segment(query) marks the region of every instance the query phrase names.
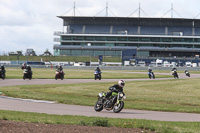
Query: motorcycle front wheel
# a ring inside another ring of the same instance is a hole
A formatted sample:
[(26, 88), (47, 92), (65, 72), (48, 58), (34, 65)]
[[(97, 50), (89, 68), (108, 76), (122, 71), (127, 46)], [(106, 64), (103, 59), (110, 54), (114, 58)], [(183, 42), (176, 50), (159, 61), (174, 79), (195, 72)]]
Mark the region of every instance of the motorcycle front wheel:
[(118, 113), (122, 110), (124, 106), (124, 102), (122, 101), (118, 102), (120, 103), (114, 105), (113, 111), (114, 113)]
[(99, 112), (103, 110), (103, 104), (99, 104), (99, 100), (98, 100), (95, 105), (94, 108), (95, 111)]

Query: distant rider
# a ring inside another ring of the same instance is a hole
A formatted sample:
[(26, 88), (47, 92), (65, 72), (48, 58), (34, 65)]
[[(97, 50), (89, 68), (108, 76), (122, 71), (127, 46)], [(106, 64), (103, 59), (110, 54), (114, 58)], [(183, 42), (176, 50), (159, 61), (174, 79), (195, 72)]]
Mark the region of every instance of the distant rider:
[(97, 71), (100, 77), (101, 80), (101, 71), (99, 67), (98, 67), (94, 70)]
[(175, 67), (173, 67), (171, 71), (177, 71), (177, 68)]
[(150, 79), (151, 77), (152, 71), (151, 67), (148, 67), (148, 75)]
[(5, 68), (3, 64), (1, 66), (1, 72), (5, 73)]
[(22, 70), (27, 69), (27, 64), (25, 63), (24, 62), (21, 68)]
[(63, 75), (64, 74), (62, 65), (59, 65), (57, 69), (57, 71), (61, 73), (62, 77)]
[(152, 71), (151, 67), (148, 67), (148, 72), (151, 73)]
[(110, 91), (106, 93), (106, 94), (105, 98), (109, 98), (112, 94), (112, 92), (117, 92), (115, 93), (121, 92), (125, 95), (123, 91), (123, 87), (125, 86), (125, 81), (124, 80), (120, 80), (119, 79), (118, 84), (114, 84), (113, 86), (109, 87), (109, 89)]
[(63, 71), (63, 69), (62, 65), (59, 65), (57, 69), (59, 71)]
[(185, 70), (185, 74), (188, 73), (190, 72), (186, 69)]
[(28, 72), (32, 74), (31, 68), (28, 64), (27, 67)]

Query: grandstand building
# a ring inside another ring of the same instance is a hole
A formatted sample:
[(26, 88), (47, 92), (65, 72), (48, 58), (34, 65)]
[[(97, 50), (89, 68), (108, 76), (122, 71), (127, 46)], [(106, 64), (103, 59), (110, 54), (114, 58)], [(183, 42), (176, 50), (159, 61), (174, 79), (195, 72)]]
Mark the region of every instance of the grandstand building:
[(175, 61), (180, 61), (185, 62), (189, 60), (195, 62), (199, 62), (198, 58), (200, 53), (200, 19), (193, 19), (171, 18), (156, 18), (124, 17), (89, 17), (67, 16), (57, 16), (63, 20), (63, 24), (64, 32), (55, 32), (54, 35), (59, 36), (53, 40), (57, 42), (61, 44), (55, 44), (53, 48), (54, 50), (54, 55), (85, 56), (98, 56), (100, 55), (105, 56), (122, 57), (122, 61), (127, 60), (134, 60), (138, 61), (141, 60), (149, 62), (156, 59), (161, 59)]

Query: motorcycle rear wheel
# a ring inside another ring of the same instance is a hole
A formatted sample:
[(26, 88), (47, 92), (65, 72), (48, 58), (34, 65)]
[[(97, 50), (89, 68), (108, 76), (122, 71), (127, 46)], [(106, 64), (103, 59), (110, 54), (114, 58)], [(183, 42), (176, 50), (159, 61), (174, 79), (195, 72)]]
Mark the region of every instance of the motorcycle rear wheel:
[(94, 110), (98, 112), (102, 111), (103, 109), (103, 104), (98, 104), (98, 101), (97, 101), (94, 107)]
[(115, 104), (113, 110), (114, 113), (118, 113), (122, 110), (124, 106), (124, 102), (122, 101), (120, 101), (119, 104)]

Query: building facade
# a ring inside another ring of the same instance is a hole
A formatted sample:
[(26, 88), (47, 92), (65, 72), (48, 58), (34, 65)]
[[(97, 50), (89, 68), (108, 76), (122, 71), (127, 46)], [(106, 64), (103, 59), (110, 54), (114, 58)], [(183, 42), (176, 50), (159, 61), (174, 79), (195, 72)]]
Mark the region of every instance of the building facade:
[(97, 17), (57, 16), (63, 20), (63, 32), (55, 32), (56, 38), (54, 38), (54, 41), (60, 43), (54, 45), (54, 55), (84, 56), (98, 56), (100, 55), (105, 56), (122, 57), (122, 60), (128, 60), (132, 59), (141, 60), (161, 59), (184, 60), (193, 60), (197, 61), (200, 53), (200, 19), (192, 19), (170, 18), (141, 18), (119, 17)]

